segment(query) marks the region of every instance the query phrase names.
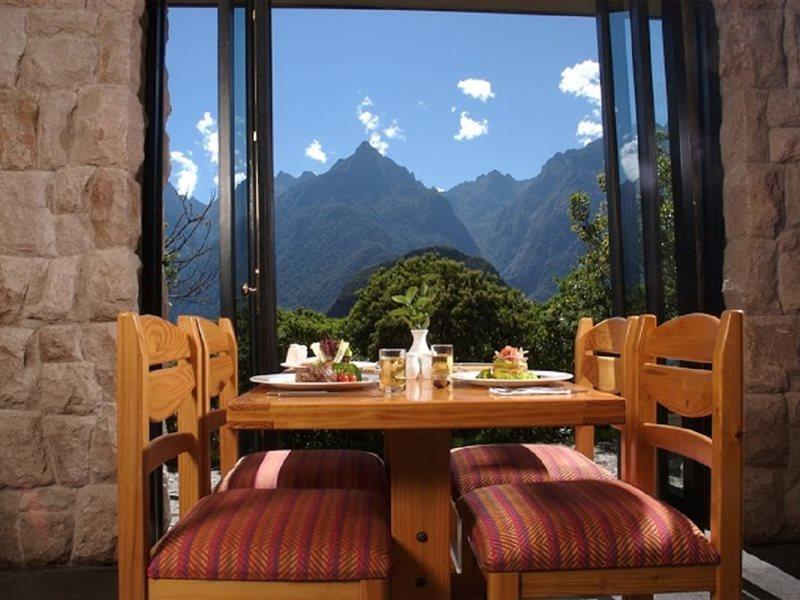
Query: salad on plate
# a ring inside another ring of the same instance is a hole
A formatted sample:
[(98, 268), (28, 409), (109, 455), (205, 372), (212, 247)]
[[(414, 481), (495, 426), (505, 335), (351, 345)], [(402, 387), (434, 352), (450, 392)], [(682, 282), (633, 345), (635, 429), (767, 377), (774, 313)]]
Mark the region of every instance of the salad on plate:
[(528, 370), (527, 355), (527, 351), (520, 347), (507, 346), (496, 352), (491, 367), (480, 371), (476, 378), (481, 379), (510, 380), (535, 380), (539, 377), (534, 373)]
[(349, 343), (343, 340), (326, 338), (311, 345), (310, 348), (317, 360), (295, 368), (297, 382), (335, 382), (344, 383), (362, 381), (362, 372), (360, 368), (351, 362), (352, 354)]

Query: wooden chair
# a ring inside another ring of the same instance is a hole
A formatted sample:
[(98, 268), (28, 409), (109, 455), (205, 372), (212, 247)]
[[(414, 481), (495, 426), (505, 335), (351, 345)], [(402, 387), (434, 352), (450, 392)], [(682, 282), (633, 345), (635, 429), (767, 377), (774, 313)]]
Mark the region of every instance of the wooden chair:
[[(453, 507), (451, 519), (453, 553), (462, 572), (459, 583), (462, 597), (470, 598), (482, 595), (484, 582), (464, 536), (456, 503), (458, 498), (478, 488), (501, 484), (516, 484), (555, 480), (614, 478), (612, 474), (593, 462), (594, 450), (594, 426), (576, 426), (575, 431), (575, 450), (565, 446), (540, 444), (494, 444), (454, 449), (451, 454), (451, 471), (453, 494)], [(629, 356), (633, 355), (638, 329), (638, 316), (625, 319), (618, 317), (607, 319), (596, 325), (591, 318), (582, 318), (577, 327), (575, 341), (575, 382), (580, 385), (612, 393), (623, 394), (630, 381), (631, 373)], [(624, 434), (624, 428), (618, 428), (623, 432), (620, 456), (620, 474), (628, 463), (627, 455), (630, 437)]]
[[(181, 329), (159, 318), (123, 313), (117, 319), (118, 469), (118, 543), (119, 597), (128, 600), (158, 599), (287, 598), (327, 598), (331, 600), (382, 600), (388, 597), (391, 537), (385, 497), (375, 492), (352, 490), (294, 489), (290, 490), (238, 489), (201, 496), (200, 464), (207, 452), (200, 440), (205, 379), (198, 329), (183, 319)], [(151, 550), (147, 542), (149, 529), (148, 475), (154, 470), (177, 455), (180, 483), (180, 520)], [(162, 421), (177, 412), (178, 431), (149, 440), (149, 423)]]
[[(226, 425), (226, 408), (238, 393), (238, 350), (233, 324), (228, 318), (222, 318), (216, 323), (200, 317), (182, 316), (178, 325), (195, 328), (201, 341), (201, 354), (205, 376), (202, 396), (202, 439), (207, 441), (212, 431), (219, 429), (220, 468), (222, 479), (217, 489), (221, 491), (232, 489), (357, 489), (385, 494), (388, 490), (385, 464), (377, 454), (364, 451), (332, 449), (294, 450), (275, 450), (253, 453), (239, 458), (238, 433)], [(201, 456), (204, 494), (209, 492), (210, 455), (204, 452)], [(218, 408), (212, 410), (212, 400), (218, 398)]]
[[(628, 429), (631, 439), (630, 483), (608, 480), (555, 481), (526, 485), (504, 485), (478, 489), (461, 499), (461, 510), (468, 522), (469, 539), (487, 582), (488, 600), (617, 594), (643, 599), (655, 593), (709, 591), (713, 600), (732, 600), (741, 596), (742, 372), (742, 312), (726, 311), (720, 319), (702, 313), (682, 316), (657, 327), (654, 316), (641, 317), (632, 380), (633, 427)], [(711, 536), (708, 540), (684, 515), (656, 500), (656, 450), (660, 448), (691, 458), (711, 468)], [(658, 404), (684, 417), (712, 416), (713, 437), (655, 422)], [(675, 366), (673, 361), (682, 361), (690, 366)]]

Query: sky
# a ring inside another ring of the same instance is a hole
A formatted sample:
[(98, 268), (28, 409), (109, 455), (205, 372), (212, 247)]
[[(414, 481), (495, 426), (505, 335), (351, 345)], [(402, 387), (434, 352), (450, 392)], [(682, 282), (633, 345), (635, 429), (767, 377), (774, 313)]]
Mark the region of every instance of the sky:
[[(446, 189), (495, 169), (521, 179), (536, 176), (546, 160), (557, 152), (581, 146), (600, 136), (600, 100), (595, 23), (594, 18), (406, 11), (275, 9), (273, 13), (273, 114), (275, 169), (297, 175), (306, 170), (322, 173), (366, 140), (383, 154), (411, 170), (426, 186)], [(169, 10), (169, 37), (166, 56), (172, 111), (167, 121), (172, 167), (170, 179), (178, 189), (206, 202), (215, 193), (217, 166), (217, 82), (216, 9), (174, 8)], [(237, 159), (236, 172), (244, 173), (243, 162)]]

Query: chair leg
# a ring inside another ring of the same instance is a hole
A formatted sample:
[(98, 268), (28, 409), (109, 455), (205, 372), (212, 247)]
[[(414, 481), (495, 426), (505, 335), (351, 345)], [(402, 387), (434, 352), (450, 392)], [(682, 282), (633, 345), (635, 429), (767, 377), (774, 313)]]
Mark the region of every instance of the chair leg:
[(372, 580), (362, 580), (360, 583), (360, 600), (389, 600), (389, 581), (386, 579), (374, 579)]
[(461, 573), (457, 590), (459, 600), (478, 600), (486, 597), (486, 583), (467, 539), (463, 536), (461, 542)]
[(520, 573), (487, 573), (487, 600), (520, 600)]
[(733, 568), (725, 568), (725, 561), (717, 568), (716, 585), (716, 589), (710, 596), (711, 600), (717, 600), (738, 599), (742, 597), (741, 569), (738, 565)]

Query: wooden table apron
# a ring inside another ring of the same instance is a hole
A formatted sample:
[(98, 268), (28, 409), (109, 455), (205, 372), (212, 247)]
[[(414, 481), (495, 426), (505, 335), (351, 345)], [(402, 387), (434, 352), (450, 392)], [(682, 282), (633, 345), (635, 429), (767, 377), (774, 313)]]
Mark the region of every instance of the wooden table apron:
[(385, 445), (391, 485), (391, 522), (393, 545), (392, 597), (401, 600), (448, 600), (450, 596), (450, 489), (449, 466), (450, 433), (451, 429), (620, 424), (625, 422), (625, 401), (616, 395), (569, 386), (578, 391), (562, 395), (516, 396), (490, 396), (485, 388), (457, 385), (439, 391), (428, 381), (409, 382), (406, 393), (385, 397), (377, 389), (341, 394), (324, 394), (304, 396), (283, 395), (265, 386), (258, 387), (237, 398), (228, 407), (227, 422), (235, 429), (382, 429), (385, 433)]

